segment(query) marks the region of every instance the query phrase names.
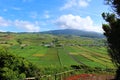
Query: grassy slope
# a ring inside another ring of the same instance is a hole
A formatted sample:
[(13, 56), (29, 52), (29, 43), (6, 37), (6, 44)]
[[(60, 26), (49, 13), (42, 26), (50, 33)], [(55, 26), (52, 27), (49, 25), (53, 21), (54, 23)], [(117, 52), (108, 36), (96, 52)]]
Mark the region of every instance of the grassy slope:
[(91, 49), (90, 47), (87, 47), (87, 50), (86, 47), (82, 47), (76, 46), (73, 47), (72, 45), (71, 47), (67, 47), (67, 48), (70, 52), (70, 56), (71, 54), (75, 60), (80, 63), (84, 63), (82, 64), (93, 67), (100, 67), (104, 68), (109, 67), (109, 68), (113, 68), (115, 67), (111, 64), (113, 63), (111, 62), (109, 57), (107, 56), (109, 55), (98, 53), (97, 49), (99, 48), (96, 49), (96, 48), (93, 49), (97, 51), (96, 53), (94, 50), (94, 52), (88, 49), (90, 48)]
[[(14, 54), (17, 55), (21, 56), (36, 64), (40, 66), (48, 66), (52, 65), (57, 66), (68, 66), (76, 64), (76, 65), (83, 64), (92, 67), (100, 67), (105, 68), (106, 66), (109, 67), (113, 68), (113, 66), (107, 53), (107, 51), (105, 47), (98, 47), (76, 46), (68, 46), (72, 44), (78, 44), (76, 45), (83, 44), (91, 44), (95, 43), (99, 44), (99, 40), (101, 45), (102, 44), (102, 40), (94, 39), (85, 38), (81, 38), (76, 36), (55, 36), (47, 34), (13, 34), (7, 35), (9, 34), (0, 34), (0, 41), (7, 41), (7, 44), (0, 44), (5, 46), (10, 47), (9, 51)], [(59, 41), (59, 43), (66, 45), (62, 48), (48, 48), (43, 46), (39, 46), (43, 43), (41, 42), (48, 43), (52, 42), (56, 37)], [(29, 45), (24, 48), (25, 49), (21, 49), (20, 45), (17, 43), (17, 39), (21, 39), (23, 44), (27, 44)], [(12, 46), (11, 44), (12, 42)]]
[(68, 65), (67, 66), (73, 65), (77, 65), (80, 64), (76, 62), (69, 54), (64, 48), (59, 48), (58, 51), (60, 59), (62, 66), (66, 65), (64, 66)]

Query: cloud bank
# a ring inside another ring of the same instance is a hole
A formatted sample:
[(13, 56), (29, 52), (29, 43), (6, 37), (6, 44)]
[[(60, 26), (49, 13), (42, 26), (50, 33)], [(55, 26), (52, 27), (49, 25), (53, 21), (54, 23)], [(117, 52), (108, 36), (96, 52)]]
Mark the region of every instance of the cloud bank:
[(32, 22), (20, 20), (13, 20), (15, 21), (5, 19), (2, 17), (0, 17), (0, 27), (12, 27), (12, 26), (23, 30), (27, 32), (39, 32), (40, 30), (39, 23), (37, 22)]
[(82, 18), (82, 17), (70, 14), (66, 15), (63, 15), (59, 17), (59, 18), (55, 20), (55, 24), (61, 28), (64, 29), (76, 29), (89, 31), (102, 32), (102, 28), (99, 26), (95, 26), (93, 22), (93, 21), (90, 16), (88, 16), (84, 18)]

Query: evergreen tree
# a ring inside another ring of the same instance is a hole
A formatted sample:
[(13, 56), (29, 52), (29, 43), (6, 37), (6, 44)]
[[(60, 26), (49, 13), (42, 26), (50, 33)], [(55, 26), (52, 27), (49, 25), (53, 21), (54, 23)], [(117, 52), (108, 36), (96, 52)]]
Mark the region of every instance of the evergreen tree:
[(104, 34), (106, 36), (108, 45), (108, 51), (111, 57), (113, 62), (114, 62), (117, 67), (116, 76), (116, 80), (120, 80), (120, 0), (105, 0), (107, 4), (109, 4), (111, 6), (115, 13), (109, 14), (111, 13), (103, 13), (102, 16), (105, 21), (109, 23), (107, 24), (103, 24), (103, 30), (105, 31)]

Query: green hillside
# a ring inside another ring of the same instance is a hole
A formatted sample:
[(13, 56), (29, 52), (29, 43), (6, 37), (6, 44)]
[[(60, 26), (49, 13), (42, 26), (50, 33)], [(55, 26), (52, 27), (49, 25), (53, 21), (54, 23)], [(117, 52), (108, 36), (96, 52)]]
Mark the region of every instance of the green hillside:
[[(112, 69), (116, 68), (112, 65), (111, 59), (108, 55), (106, 48), (104, 44), (105, 43), (105, 39), (90, 38), (84, 37), (75, 36), (69, 35), (61, 35), (57, 36), (48, 34), (30, 33), (0, 33), (0, 45), (8, 48), (8, 51), (13, 54), (18, 56), (23, 57), (34, 64), (41, 68), (41, 67), (44, 68), (48, 67), (51, 68), (50, 70), (52, 71), (52, 68), (56, 68), (69, 67), (69, 68), (74, 65), (78, 66), (87, 66), (91, 68), (99, 68), (104, 69), (109, 68), (107, 69)], [(47, 73), (51, 73), (51, 72), (47, 72)], [(53, 73), (54, 73), (54, 71), (52, 72)]]

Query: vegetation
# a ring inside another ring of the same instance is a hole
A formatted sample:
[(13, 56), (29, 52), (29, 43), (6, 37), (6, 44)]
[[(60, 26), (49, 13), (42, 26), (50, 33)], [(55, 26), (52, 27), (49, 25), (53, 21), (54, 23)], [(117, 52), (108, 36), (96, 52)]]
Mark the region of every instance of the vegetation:
[(102, 15), (103, 17), (106, 22), (108, 22), (108, 24), (103, 24), (103, 28), (105, 32), (104, 34), (107, 38), (108, 47), (108, 51), (112, 59), (112, 60), (116, 65), (118, 69), (117, 72), (116, 76), (116, 80), (120, 80), (120, 0), (104, 0), (108, 3), (107, 4), (111, 5), (115, 13), (116, 14), (104, 13)]
[(41, 72), (40, 74), (40, 69), (34, 66), (34, 65), (23, 58), (19, 57), (17, 57), (9, 53), (5, 48), (1, 47), (0, 48), (0, 79), (3, 80), (14, 80), (25, 79), (27, 77), (36, 76), (40, 76)]
[[(21, 78), (20, 73), (22, 76), (22, 78), (30, 77), (34, 77), (38, 78), (38, 76), (40, 77), (43, 75), (54, 75), (57, 73), (75, 69), (79, 69), (81, 70), (75, 73), (99, 73), (100, 70), (100, 72), (110, 70), (108, 71), (112, 73), (115, 71), (112, 69), (115, 69), (110, 60), (111, 58), (108, 56), (106, 48), (104, 44), (106, 41), (106, 40), (101, 38), (101, 39), (94, 38), (82, 37), (71, 35), (52, 35), (48, 34), (32, 33), (9, 33), (9, 35), (6, 33), (0, 33), (0, 44), (1, 46), (5, 46), (7, 49), (7, 54), (11, 55), (10, 60), (9, 57), (6, 55), (2, 57), (1, 56), (1, 60), (4, 60), (4, 57), (7, 56), (7, 60), (5, 57), (5, 61), (9, 63), (9, 65), (12, 64), (14, 66), (10, 65), (14, 68), (9, 68), (7, 65), (7, 71), (10, 69), (10, 71), (17, 72), (14, 78), (10, 78), (13, 80), (17, 78), (16, 77), (20, 79)], [(21, 67), (21, 65), (25, 68), (22, 72), (20, 71), (19, 66)], [(8, 43), (4, 43), (1, 41), (4, 41)], [(3, 69), (4, 68), (0, 69), (3, 70)], [(2, 71), (2, 73), (1, 76), (3, 73)], [(107, 65), (106, 63), (107, 61)]]

